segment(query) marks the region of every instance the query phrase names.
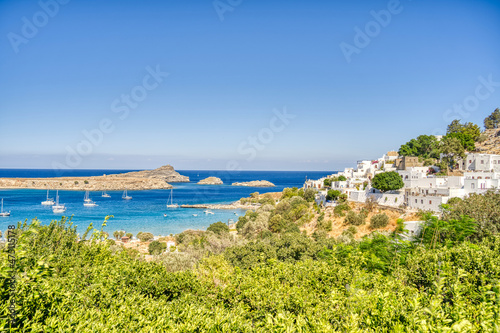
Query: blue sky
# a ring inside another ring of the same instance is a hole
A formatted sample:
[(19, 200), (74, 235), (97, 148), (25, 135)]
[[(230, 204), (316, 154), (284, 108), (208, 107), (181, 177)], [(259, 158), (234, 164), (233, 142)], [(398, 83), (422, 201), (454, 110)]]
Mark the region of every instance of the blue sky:
[[(483, 118), (500, 105), (500, 1), (494, 1), (324, 1), (264, 1), (258, 0), (182, 1), (178, 0), (144, 1), (42, 0), (42, 1), (0, 1), (0, 168), (153, 168), (170, 163), (177, 169), (314, 170), (337, 170), (354, 164), (356, 160), (377, 157), (420, 134), (441, 134), (453, 117), (482, 124)], [(466, 103), (468, 107), (459, 115), (452, 107)], [(346, 44), (352, 53), (346, 56)]]

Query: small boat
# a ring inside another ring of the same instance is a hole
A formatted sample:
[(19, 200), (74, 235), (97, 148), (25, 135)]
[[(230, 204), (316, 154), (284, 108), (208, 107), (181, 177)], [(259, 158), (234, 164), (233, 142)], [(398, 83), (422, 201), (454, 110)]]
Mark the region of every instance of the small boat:
[(84, 202), (91, 202), (92, 200), (90, 198), (89, 191), (86, 191), (85, 194), (84, 198)]
[(56, 201), (55, 205), (52, 206), (53, 212), (54, 213), (64, 213), (66, 210), (66, 208), (64, 204), (59, 204), (59, 200), (58, 191), (56, 193)]
[(56, 196), (56, 203), (52, 206), (53, 210), (58, 209), (64, 209), (64, 210), (66, 209), (65, 205), (59, 204), (59, 198), (58, 191), (57, 189)]
[(192, 214), (192, 216), (197, 217), (199, 215), (197, 214)]
[(102, 193), (102, 197), (105, 198), (111, 198), (111, 196), (110, 195), (105, 192), (107, 191), (103, 191)]
[(3, 207), (3, 199), (2, 197), (1, 202), (0, 217), (9, 217), (10, 215), (10, 211), (8, 212), (4, 212)]
[(213, 212), (209, 210), (205, 210), (204, 213), (208, 215), (210, 214), (213, 215), (215, 214)]
[(84, 202), (83, 206), (86, 207), (94, 207), (98, 206), (95, 202), (90, 199), (89, 191), (86, 191), (85, 198), (84, 197)]
[(98, 206), (95, 202), (91, 201), (87, 201), (89, 202), (84, 202), (83, 206), (88, 207), (94, 207)]
[(54, 198), (49, 198), (49, 189), (47, 189), (47, 194), (46, 201), (42, 201), (41, 204), (45, 206), (53, 206), (55, 203), (53, 199)]
[(164, 214), (164, 217), (167, 217), (167, 214)]
[(171, 189), (170, 198), (169, 196), (170, 202), (170, 203), (169, 205), (167, 200), (167, 208), (178, 208), (179, 206), (178, 204), (174, 204), (173, 201), (173, 189)]
[(126, 189), (123, 193), (122, 198), (122, 199), (126, 200), (130, 200), (133, 198), (130, 196), (128, 196), (127, 191)]

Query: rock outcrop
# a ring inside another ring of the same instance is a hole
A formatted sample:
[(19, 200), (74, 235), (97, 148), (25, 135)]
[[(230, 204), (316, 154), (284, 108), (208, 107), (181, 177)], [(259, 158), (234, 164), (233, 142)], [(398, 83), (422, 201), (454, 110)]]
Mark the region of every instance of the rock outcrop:
[(180, 175), (179, 173), (175, 171), (171, 165), (167, 165), (153, 170), (148, 170), (132, 172), (125, 173), (121, 174), (111, 175), (108, 177), (122, 177), (145, 178), (151, 178), (164, 180), (164, 181), (169, 183), (182, 182), (190, 182), (189, 177)]
[(223, 183), (223, 182), (220, 178), (214, 177), (208, 177), (208, 178), (201, 180), (196, 184), (205, 185), (222, 185)]
[(275, 187), (275, 184), (272, 183), (268, 181), (262, 180), (260, 181), (242, 182), (236, 182), (231, 185), (234, 186), (238, 186), (257, 187)]
[(172, 186), (163, 180), (155, 178), (114, 177), (110, 176), (97, 176), (93, 177), (75, 177), (41, 178), (0, 178), (0, 188), (11, 188), (16, 189), (20, 188), (35, 189), (51, 189), (83, 191), (101, 191), (136, 190), (167, 189), (171, 189)]
[(189, 177), (183, 176), (176, 172), (172, 166), (168, 165), (154, 170), (149, 170), (109, 175), (86, 177), (67, 177), (45, 178), (0, 178), (0, 188), (20, 188), (43, 189), (78, 190), (98, 191), (133, 190), (170, 189), (173, 187), (168, 182), (189, 182)]
[(480, 153), (487, 154), (500, 154), (500, 129), (487, 129), (481, 135), (483, 139), (482, 142), (476, 142), (476, 151)]

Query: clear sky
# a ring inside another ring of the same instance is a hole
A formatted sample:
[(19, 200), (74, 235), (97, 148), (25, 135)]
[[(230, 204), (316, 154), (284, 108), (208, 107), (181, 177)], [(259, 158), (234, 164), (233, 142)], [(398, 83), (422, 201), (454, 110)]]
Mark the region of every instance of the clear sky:
[(222, 169), (238, 167), (247, 170), (337, 170), (354, 164), (356, 160), (375, 158), (420, 134), (442, 134), (451, 120), (456, 118), (479, 123), (500, 104), (500, 1), (424, 0), (380, 1), (146, 0), (140, 1), (54, 0), (28, 1), (0, 1), (0, 168), (106, 168), (139, 169), (171, 164), (177, 169)]

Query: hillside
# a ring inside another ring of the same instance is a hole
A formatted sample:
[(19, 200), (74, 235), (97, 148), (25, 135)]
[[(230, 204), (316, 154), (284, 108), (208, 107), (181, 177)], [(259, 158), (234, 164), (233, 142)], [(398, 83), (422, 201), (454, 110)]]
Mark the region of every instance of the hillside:
[(487, 139), (482, 142), (476, 142), (476, 151), (480, 153), (489, 154), (500, 154), (500, 129), (489, 129), (484, 131), (482, 135)]

